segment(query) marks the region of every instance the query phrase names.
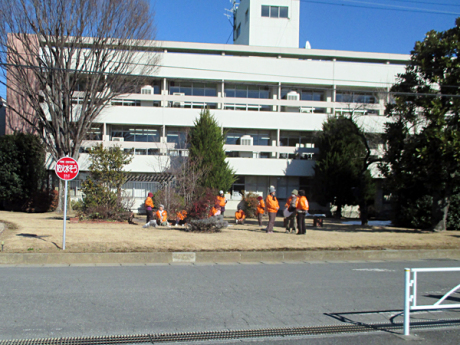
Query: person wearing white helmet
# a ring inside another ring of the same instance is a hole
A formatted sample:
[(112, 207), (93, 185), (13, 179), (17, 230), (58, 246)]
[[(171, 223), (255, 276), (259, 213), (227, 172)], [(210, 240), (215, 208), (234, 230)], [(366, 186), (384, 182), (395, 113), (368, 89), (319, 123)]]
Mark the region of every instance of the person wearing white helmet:
[(224, 195), (224, 193), (222, 189), (221, 191), (220, 189), (219, 194), (216, 198), (216, 204), (220, 205), (221, 215), (224, 216), (225, 208), (227, 201)]

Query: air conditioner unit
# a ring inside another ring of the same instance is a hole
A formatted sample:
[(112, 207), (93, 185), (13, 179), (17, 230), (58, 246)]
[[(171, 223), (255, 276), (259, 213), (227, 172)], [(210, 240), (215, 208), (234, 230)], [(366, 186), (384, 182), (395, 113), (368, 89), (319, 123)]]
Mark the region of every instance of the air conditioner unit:
[(153, 87), (149, 85), (142, 87), (141, 90), (141, 94), (153, 94)]
[(253, 146), (253, 138), (251, 136), (247, 135), (243, 135), (240, 139), (240, 145), (247, 146)]
[(299, 101), (300, 100), (300, 96), (298, 92), (294, 91), (290, 91), (287, 95), (287, 100)]
[(175, 96), (185, 96), (185, 93), (178, 93), (176, 92), (172, 94)]
[(124, 141), (124, 137), (112, 137), (112, 141), (117, 141), (121, 142)]
[(166, 144), (167, 142), (167, 137), (160, 137), (160, 143)]

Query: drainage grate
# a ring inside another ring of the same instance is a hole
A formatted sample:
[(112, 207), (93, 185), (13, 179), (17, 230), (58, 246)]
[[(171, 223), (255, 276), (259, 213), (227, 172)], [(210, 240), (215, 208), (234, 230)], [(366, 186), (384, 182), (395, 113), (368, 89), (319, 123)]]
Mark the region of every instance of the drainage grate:
[[(182, 342), (237, 339), (252, 338), (277, 337), (319, 335), (347, 333), (354, 333), (378, 331), (400, 331), (403, 327), (403, 323), (378, 323), (376, 324), (347, 324), (323, 326), (318, 326), (287, 328), (258, 329), (252, 330), (233, 330), (217, 331), (197, 332), (175, 333), (153, 334), (86, 337), (47, 338), (39, 339), (9, 340), (0, 341), (0, 345), (95, 345), (128, 344)], [(446, 319), (441, 321), (423, 322), (411, 322), (411, 329), (434, 328), (439, 327), (460, 326), (460, 319)]]

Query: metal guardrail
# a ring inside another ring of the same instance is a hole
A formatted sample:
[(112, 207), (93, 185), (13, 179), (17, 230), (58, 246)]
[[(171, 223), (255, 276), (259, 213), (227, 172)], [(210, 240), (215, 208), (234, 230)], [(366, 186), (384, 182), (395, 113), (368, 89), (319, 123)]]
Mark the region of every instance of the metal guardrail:
[(460, 303), (452, 304), (440, 304), (444, 301), (453, 293), (460, 288), (460, 284), (453, 288), (435, 303), (431, 305), (417, 305), (417, 273), (422, 272), (460, 272), (460, 267), (454, 268), (405, 268), (405, 287), (404, 310), (404, 335), (406, 336), (410, 335), (410, 312), (417, 310), (428, 310), (451, 309), (460, 308)]

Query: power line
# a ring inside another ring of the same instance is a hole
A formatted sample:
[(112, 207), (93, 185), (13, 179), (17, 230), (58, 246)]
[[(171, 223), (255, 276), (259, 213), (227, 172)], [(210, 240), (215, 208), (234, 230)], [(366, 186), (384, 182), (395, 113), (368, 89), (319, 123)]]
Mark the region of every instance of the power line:
[(401, 2), (405, 2), (421, 4), (425, 4), (436, 5), (445, 6), (460, 7), (460, 5), (458, 4), (439, 3), (437, 2), (429, 2), (414, 0), (391, 0), (394, 1)]
[[(393, 11), (410, 12), (423, 13), (427, 13), (443, 15), (460, 15), (460, 12), (452, 12), (442, 11), (430, 9), (423, 9), (384, 4), (378, 4), (370, 2), (361, 1), (353, 0), (340, 0), (345, 2), (349, 2), (356, 3), (364, 5), (360, 5), (337, 3), (327, 2), (323, 1), (307, 0), (300, 0), (301, 2), (310, 3), (326, 4), (329, 5), (351, 7), (362, 8), (375, 9)], [(392, 8), (384, 8), (386, 7), (394, 7)]]

